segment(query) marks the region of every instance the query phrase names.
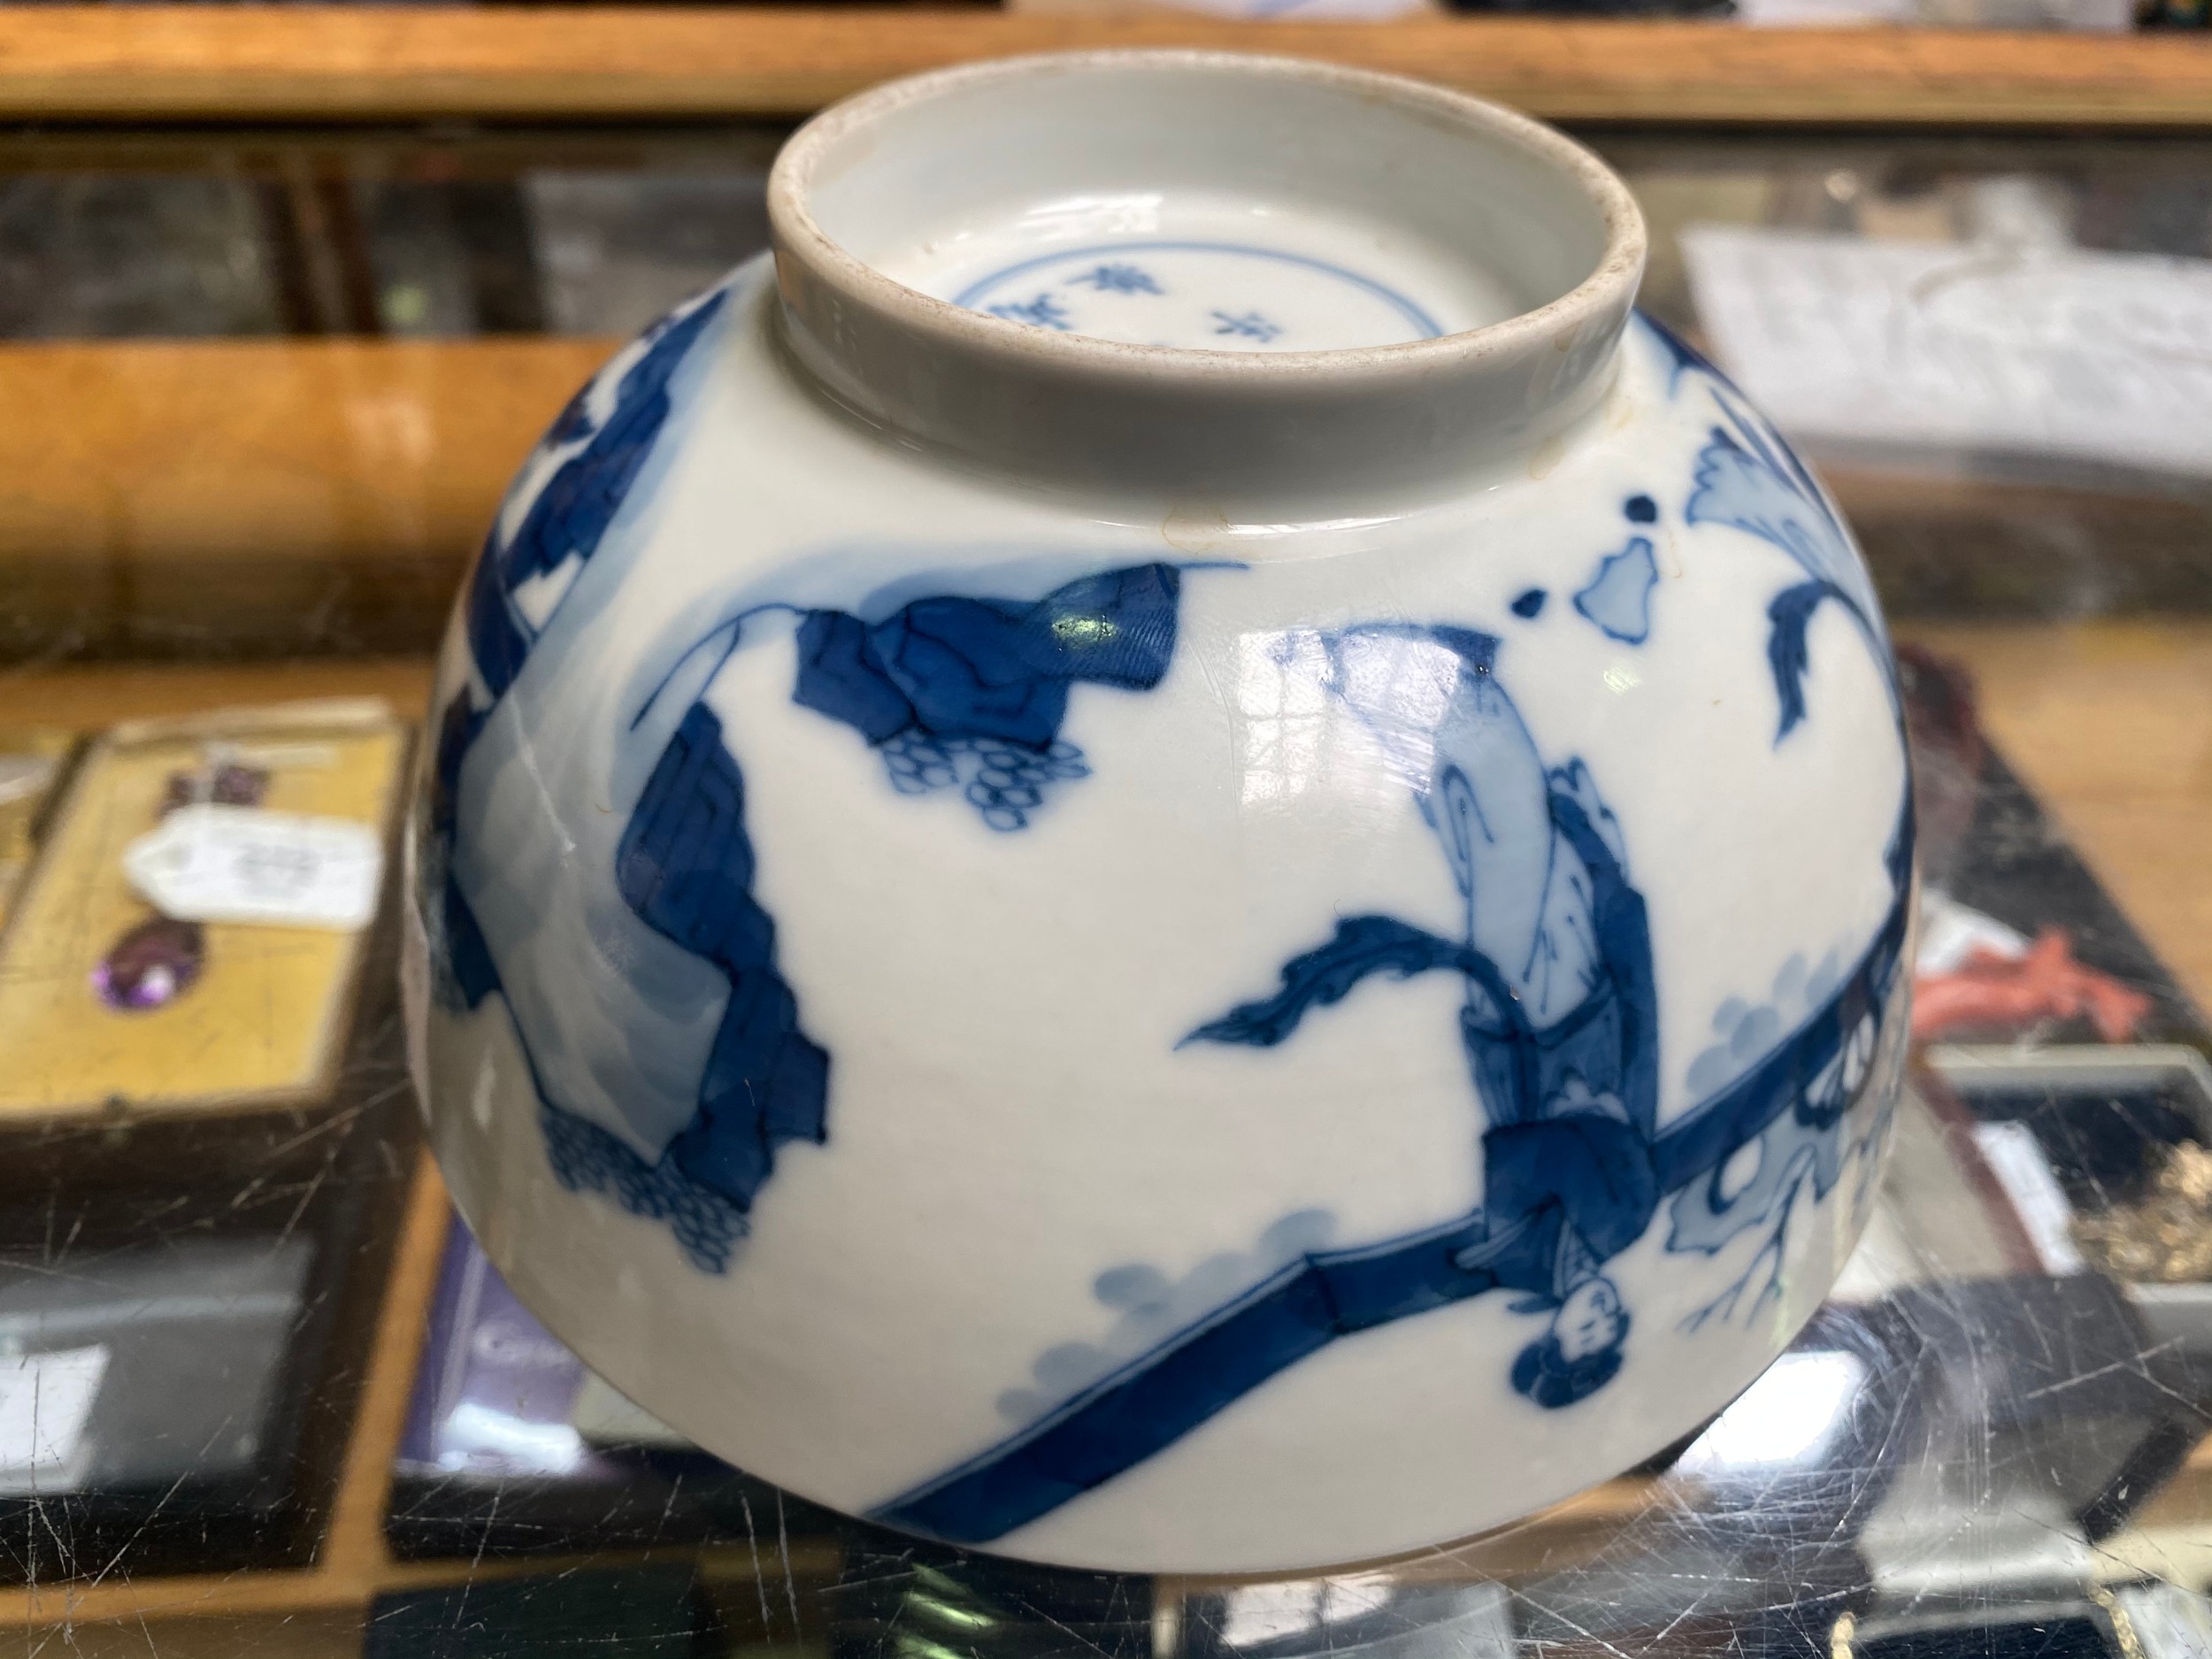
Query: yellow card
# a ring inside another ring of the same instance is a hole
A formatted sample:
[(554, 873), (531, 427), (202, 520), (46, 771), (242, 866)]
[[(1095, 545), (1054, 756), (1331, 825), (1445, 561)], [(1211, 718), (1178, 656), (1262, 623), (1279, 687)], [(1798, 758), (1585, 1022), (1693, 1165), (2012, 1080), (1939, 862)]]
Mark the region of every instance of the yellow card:
[(134, 892), (123, 869), (125, 849), (157, 827), (180, 792), (201, 799), (224, 764), (252, 775), (264, 809), (367, 824), (388, 840), (405, 749), (405, 729), (380, 702), (347, 700), (119, 726), (90, 747), (55, 818), (0, 946), (0, 1121), (70, 1115), (256, 1109), (311, 1102), (333, 1085), (367, 934), (257, 924), (200, 924), (196, 965), (180, 976), (182, 988), (151, 995), (152, 1007), (119, 1008), (100, 989), (104, 961), (111, 995), (119, 941), (157, 913)]
[(35, 848), (33, 832), (52, 789), (61, 776), (75, 737), (72, 733), (50, 729), (0, 730), (0, 927), (4, 927), (18, 887), (29, 869)]

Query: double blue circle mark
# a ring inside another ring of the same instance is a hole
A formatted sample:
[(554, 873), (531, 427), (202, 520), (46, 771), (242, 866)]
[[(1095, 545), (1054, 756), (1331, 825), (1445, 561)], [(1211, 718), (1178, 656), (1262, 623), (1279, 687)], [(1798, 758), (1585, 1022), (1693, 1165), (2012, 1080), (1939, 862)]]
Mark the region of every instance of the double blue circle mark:
[(1187, 252), (1224, 254), (1291, 265), (1322, 273), (1366, 291), (1393, 307), (1424, 338), (1440, 338), (1445, 332), (1427, 311), (1404, 295), (1357, 272), (1308, 257), (1248, 244), (1193, 241), (1157, 241), (1107, 244), (1066, 250), (1035, 257), (1001, 269), (972, 284), (955, 297), (953, 303), (972, 310), (980, 299), (1003, 282), (1033, 271), (1080, 259), (1147, 252)]

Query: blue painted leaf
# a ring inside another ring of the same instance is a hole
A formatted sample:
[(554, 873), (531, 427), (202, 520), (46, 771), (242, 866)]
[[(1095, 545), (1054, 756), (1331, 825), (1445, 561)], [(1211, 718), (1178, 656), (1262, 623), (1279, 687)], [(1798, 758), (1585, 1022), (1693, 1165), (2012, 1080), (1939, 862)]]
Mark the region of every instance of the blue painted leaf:
[(1788, 588), (1771, 603), (1768, 610), (1771, 626), (1767, 651), (1780, 707), (1778, 743), (1803, 718), (1806, 710), (1802, 681), (1809, 665), (1806, 638), (1809, 618), (1823, 601), (1833, 597), (1848, 605), (1848, 600), (1832, 582), (1816, 580)]
[(915, 601), (873, 626), (840, 611), (810, 611), (801, 625), (795, 701), (851, 726), (876, 745), (910, 730), (937, 739), (990, 739), (1048, 752), (1059, 733), (1071, 686), (1080, 681), (1150, 690), (1166, 672), (1175, 644), (1180, 573), (1171, 565), (1155, 564), (1114, 571), (1067, 584), (1033, 604), (943, 595)]
[(1387, 916), (1368, 916), (1340, 919), (1331, 941), (1289, 961), (1282, 970), (1283, 988), (1271, 997), (1240, 1005), (1220, 1018), (1199, 1027), (1182, 1041), (1272, 1047), (1286, 1039), (1312, 1008), (1335, 1004), (1366, 978), (1386, 971), (1402, 979), (1436, 969), (1450, 969), (1477, 979), (1509, 1022), (1523, 1023), (1517, 1002), (1495, 965), (1472, 949)]
[(1723, 523), (1759, 537), (1790, 556), (1810, 578), (1831, 581), (1863, 610), (1870, 606), (1871, 595), (1845, 531), (1801, 461), (1747, 413), (1722, 402), (1732, 420), (1731, 427), (1715, 426), (1697, 461), (1694, 491), (1684, 511), (1687, 523)]
[(1607, 635), (1623, 643), (1640, 644), (1649, 636), (1649, 595), (1658, 579), (1652, 541), (1641, 535), (1632, 537), (1622, 551), (1603, 557), (1591, 581), (1574, 596), (1574, 609)]
[(822, 611), (808, 613), (796, 633), (799, 665), (794, 701), (850, 726), (873, 744), (880, 744), (919, 724), (913, 706), (897, 688), (871, 636), (872, 631), (856, 618), (842, 611)]

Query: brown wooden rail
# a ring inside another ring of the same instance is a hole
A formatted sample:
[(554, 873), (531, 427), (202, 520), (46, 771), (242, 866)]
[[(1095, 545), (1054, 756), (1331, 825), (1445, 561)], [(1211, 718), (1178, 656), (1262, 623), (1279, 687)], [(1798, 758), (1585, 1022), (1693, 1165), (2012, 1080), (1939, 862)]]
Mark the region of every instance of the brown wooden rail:
[(0, 119), (147, 121), (388, 120), (451, 116), (534, 119), (793, 116), (885, 78), (973, 58), (1069, 48), (1153, 46), (1240, 48), (1319, 58), (1427, 77), (1504, 100), (1548, 118), (1583, 120), (2212, 127), (2212, 39), (1861, 29), (1766, 32), (1709, 22), (1441, 18), (1382, 24), (1246, 24), (1155, 11), (1116, 14), (845, 7), (724, 9), (231, 7), (33, 7), (12, 12), (0, 35)]
[(503, 487), (565, 401), (614, 346), (610, 340), (535, 337), (435, 342), (271, 339), (0, 345), (0, 450), (15, 457), (0, 509), (0, 644), (28, 655), (59, 639), (110, 657), (160, 649), (160, 636), (191, 638), (204, 649), (292, 654), (332, 649), (409, 650), (433, 638), (465, 559), (481, 540)]

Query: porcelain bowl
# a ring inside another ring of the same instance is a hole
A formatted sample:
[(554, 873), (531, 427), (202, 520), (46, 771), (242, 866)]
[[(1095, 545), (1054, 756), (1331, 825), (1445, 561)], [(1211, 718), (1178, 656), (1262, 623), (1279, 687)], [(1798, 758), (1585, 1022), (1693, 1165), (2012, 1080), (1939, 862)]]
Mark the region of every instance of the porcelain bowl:
[(411, 831), (410, 1035), (435, 1147), (459, 1208), (519, 1297), (618, 1389), (712, 1451), (805, 1497), (933, 1538), (1078, 1566), (1259, 1571), (1375, 1557), (1491, 1527), (1633, 1464), (1690, 1430), (1757, 1376), (1821, 1300), (1862, 1225), (1901, 1079), (1912, 876), (1909, 789), (1889, 649), (1866, 572), (1831, 499), (1762, 416), (1695, 350), (1632, 311), (1645, 232), (1620, 181), (1557, 133), (1435, 88), (1310, 64), (1197, 54), (1108, 54), (986, 64), (891, 85), (826, 112), (790, 142), (770, 183), (775, 250), (649, 328), (576, 396), (515, 482), (454, 618)]

